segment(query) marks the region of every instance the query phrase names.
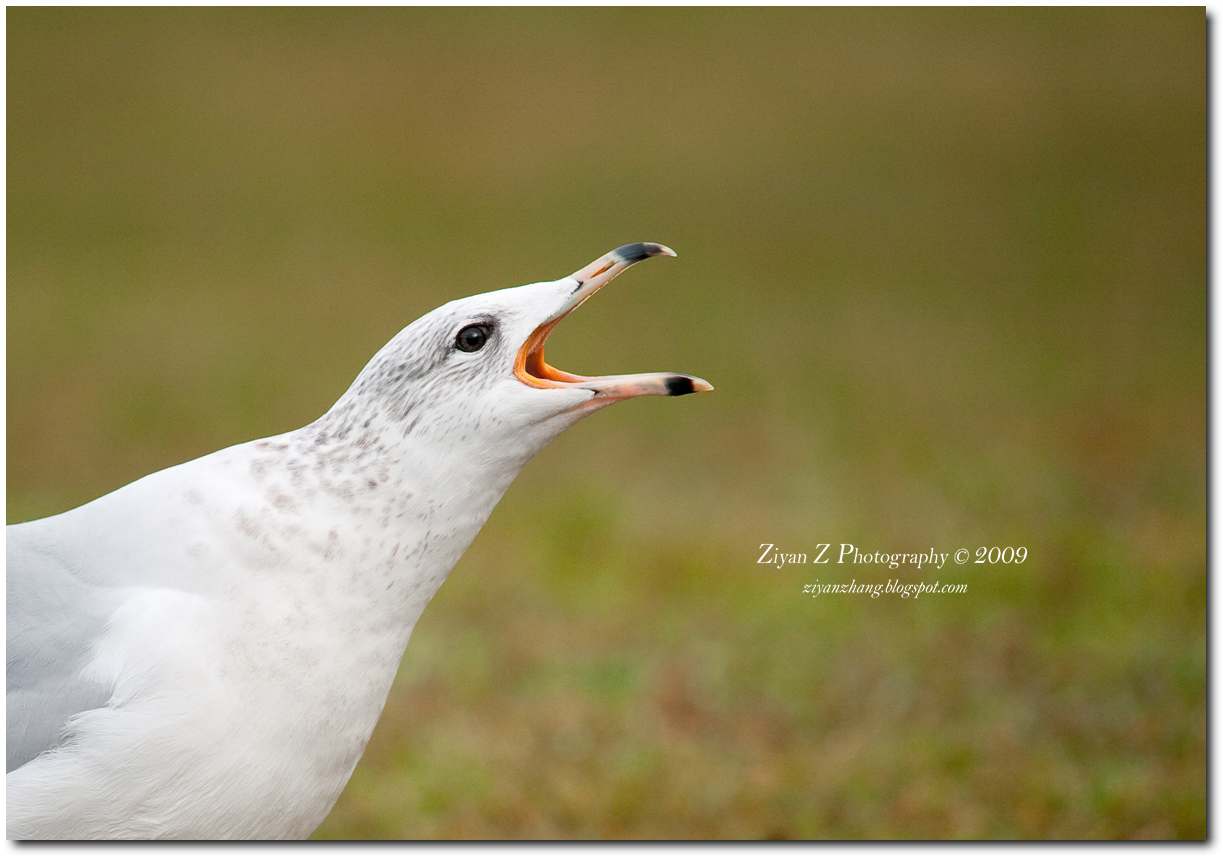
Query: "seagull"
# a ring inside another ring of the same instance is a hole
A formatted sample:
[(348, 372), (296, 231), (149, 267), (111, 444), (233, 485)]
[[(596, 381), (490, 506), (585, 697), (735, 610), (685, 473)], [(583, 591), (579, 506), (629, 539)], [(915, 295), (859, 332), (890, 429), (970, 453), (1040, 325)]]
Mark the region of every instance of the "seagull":
[(323, 821), (344, 788), (376, 726), (414, 625), (522, 466), (567, 428), (600, 408), (641, 395), (676, 396), (713, 389), (704, 379), (669, 373), (585, 377), (557, 370), (544, 361), (545, 340), (561, 320), (622, 271), (645, 258), (676, 253), (657, 243), (622, 246), (566, 278), (480, 294), (448, 303), (410, 324), (377, 353), (331, 410), (302, 429), (241, 444), (153, 473), (71, 511), (7, 527), (7, 834), (10, 839), (305, 838)]

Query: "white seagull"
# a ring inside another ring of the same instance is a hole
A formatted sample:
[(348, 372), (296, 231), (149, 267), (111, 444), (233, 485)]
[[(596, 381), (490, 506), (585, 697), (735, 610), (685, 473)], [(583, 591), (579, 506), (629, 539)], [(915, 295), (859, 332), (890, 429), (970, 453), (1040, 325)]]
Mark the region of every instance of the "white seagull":
[(302, 429), (237, 445), (146, 476), (101, 498), (56, 516), (7, 527), (7, 834), (10, 839), (303, 838), (315, 830), (336, 802), (375, 728), (414, 624), (520, 469), (562, 431), (603, 406), (642, 395), (676, 396), (713, 389), (703, 379), (670, 373), (583, 377), (556, 370), (544, 361), (544, 342), (557, 323), (621, 271), (650, 256), (676, 254), (658, 243), (624, 245), (568, 277), (455, 300), (416, 320), (381, 349), (327, 414)]

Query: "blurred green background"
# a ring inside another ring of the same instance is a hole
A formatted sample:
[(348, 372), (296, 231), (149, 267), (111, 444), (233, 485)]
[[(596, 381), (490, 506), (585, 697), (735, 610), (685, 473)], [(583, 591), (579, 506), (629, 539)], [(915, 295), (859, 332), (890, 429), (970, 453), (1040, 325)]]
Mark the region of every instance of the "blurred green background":
[[(10, 522), (64, 511), (152, 471), (225, 446), (303, 426), (327, 409), (379, 347), (410, 320), (454, 297), (565, 275), (622, 243), (658, 240), (680, 254), (638, 266), (564, 323), (549, 343), (550, 363), (580, 373), (680, 370), (711, 380), (713, 394), (623, 404), (576, 426), (526, 468), (419, 623), (378, 730), (319, 838), (1203, 838), (1206, 834), (1207, 19), (1203, 10), (104, 10), (8, 9), (7, 516)], [(823, 542), (885, 552), (1025, 546), (1025, 563), (926, 567), (758, 564), (766, 543), (813, 558)], [(804, 584), (965, 582), (965, 594), (921, 596), (803, 595)]]

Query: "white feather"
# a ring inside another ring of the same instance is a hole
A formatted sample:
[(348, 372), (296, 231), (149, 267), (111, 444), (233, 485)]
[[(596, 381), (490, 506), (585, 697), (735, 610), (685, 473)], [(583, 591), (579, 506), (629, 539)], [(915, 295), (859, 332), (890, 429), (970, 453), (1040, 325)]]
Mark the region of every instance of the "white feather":
[[(573, 277), (454, 301), (414, 322), (380, 351), (328, 414), (301, 430), (243, 444), (149, 475), (102, 498), (58, 516), (8, 527), (8, 719), (7, 830), (9, 838), (274, 838), (307, 836), (322, 821), (342, 791), (376, 724), (415, 622), (521, 467), (565, 428), (610, 400), (592, 384), (532, 385), (514, 371), (516, 356), (533, 332), (569, 311), (594, 289)], [(487, 323), (492, 334), (483, 348), (471, 353), (455, 348), (455, 333), (471, 323)], [(644, 375), (632, 395), (661, 384)]]

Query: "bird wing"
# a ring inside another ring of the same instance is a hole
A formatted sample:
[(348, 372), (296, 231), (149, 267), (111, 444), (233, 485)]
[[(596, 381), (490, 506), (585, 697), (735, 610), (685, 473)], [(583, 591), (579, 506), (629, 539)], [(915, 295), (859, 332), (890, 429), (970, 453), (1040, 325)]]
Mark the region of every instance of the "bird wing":
[(49, 545), (39, 543), (43, 532), (31, 533), (21, 524), (6, 527), (7, 665), (7, 748), (6, 771), (10, 771), (63, 742), (65, 724), (72, 715), (107, 704), (111, 689), (81, 674), (120, 596), (113, 588), (88, 583)]
[[(115, 691), (116, 674), (92, 668), (123, 605), (137, 610), (149, 606), (148, 593), (184, 595), (199, 578), (211, 581), (219, 570), (204, 571), (183, 556), (188, 543), (208, 539), (209, 516), (197, 497), (184, 514), (184, 493), (231, 497), (234, 482), (228, 475), (235, 460), (242, 472), (248, 461), (241, 445), (146, 476), (84, 505), (55, 516), (6, 527), (7, 661), (7, 772), (66, 742), (72, 717), (108, 705)], [(169, 608), (158, 602), (168, 616), (177, 617), (185, 602), (178, 600)], [(162, 642), (152, 641), (150, 654), (157, 652)], [(161, 625), (152, 624), (153, 631), (165, 630)]]

